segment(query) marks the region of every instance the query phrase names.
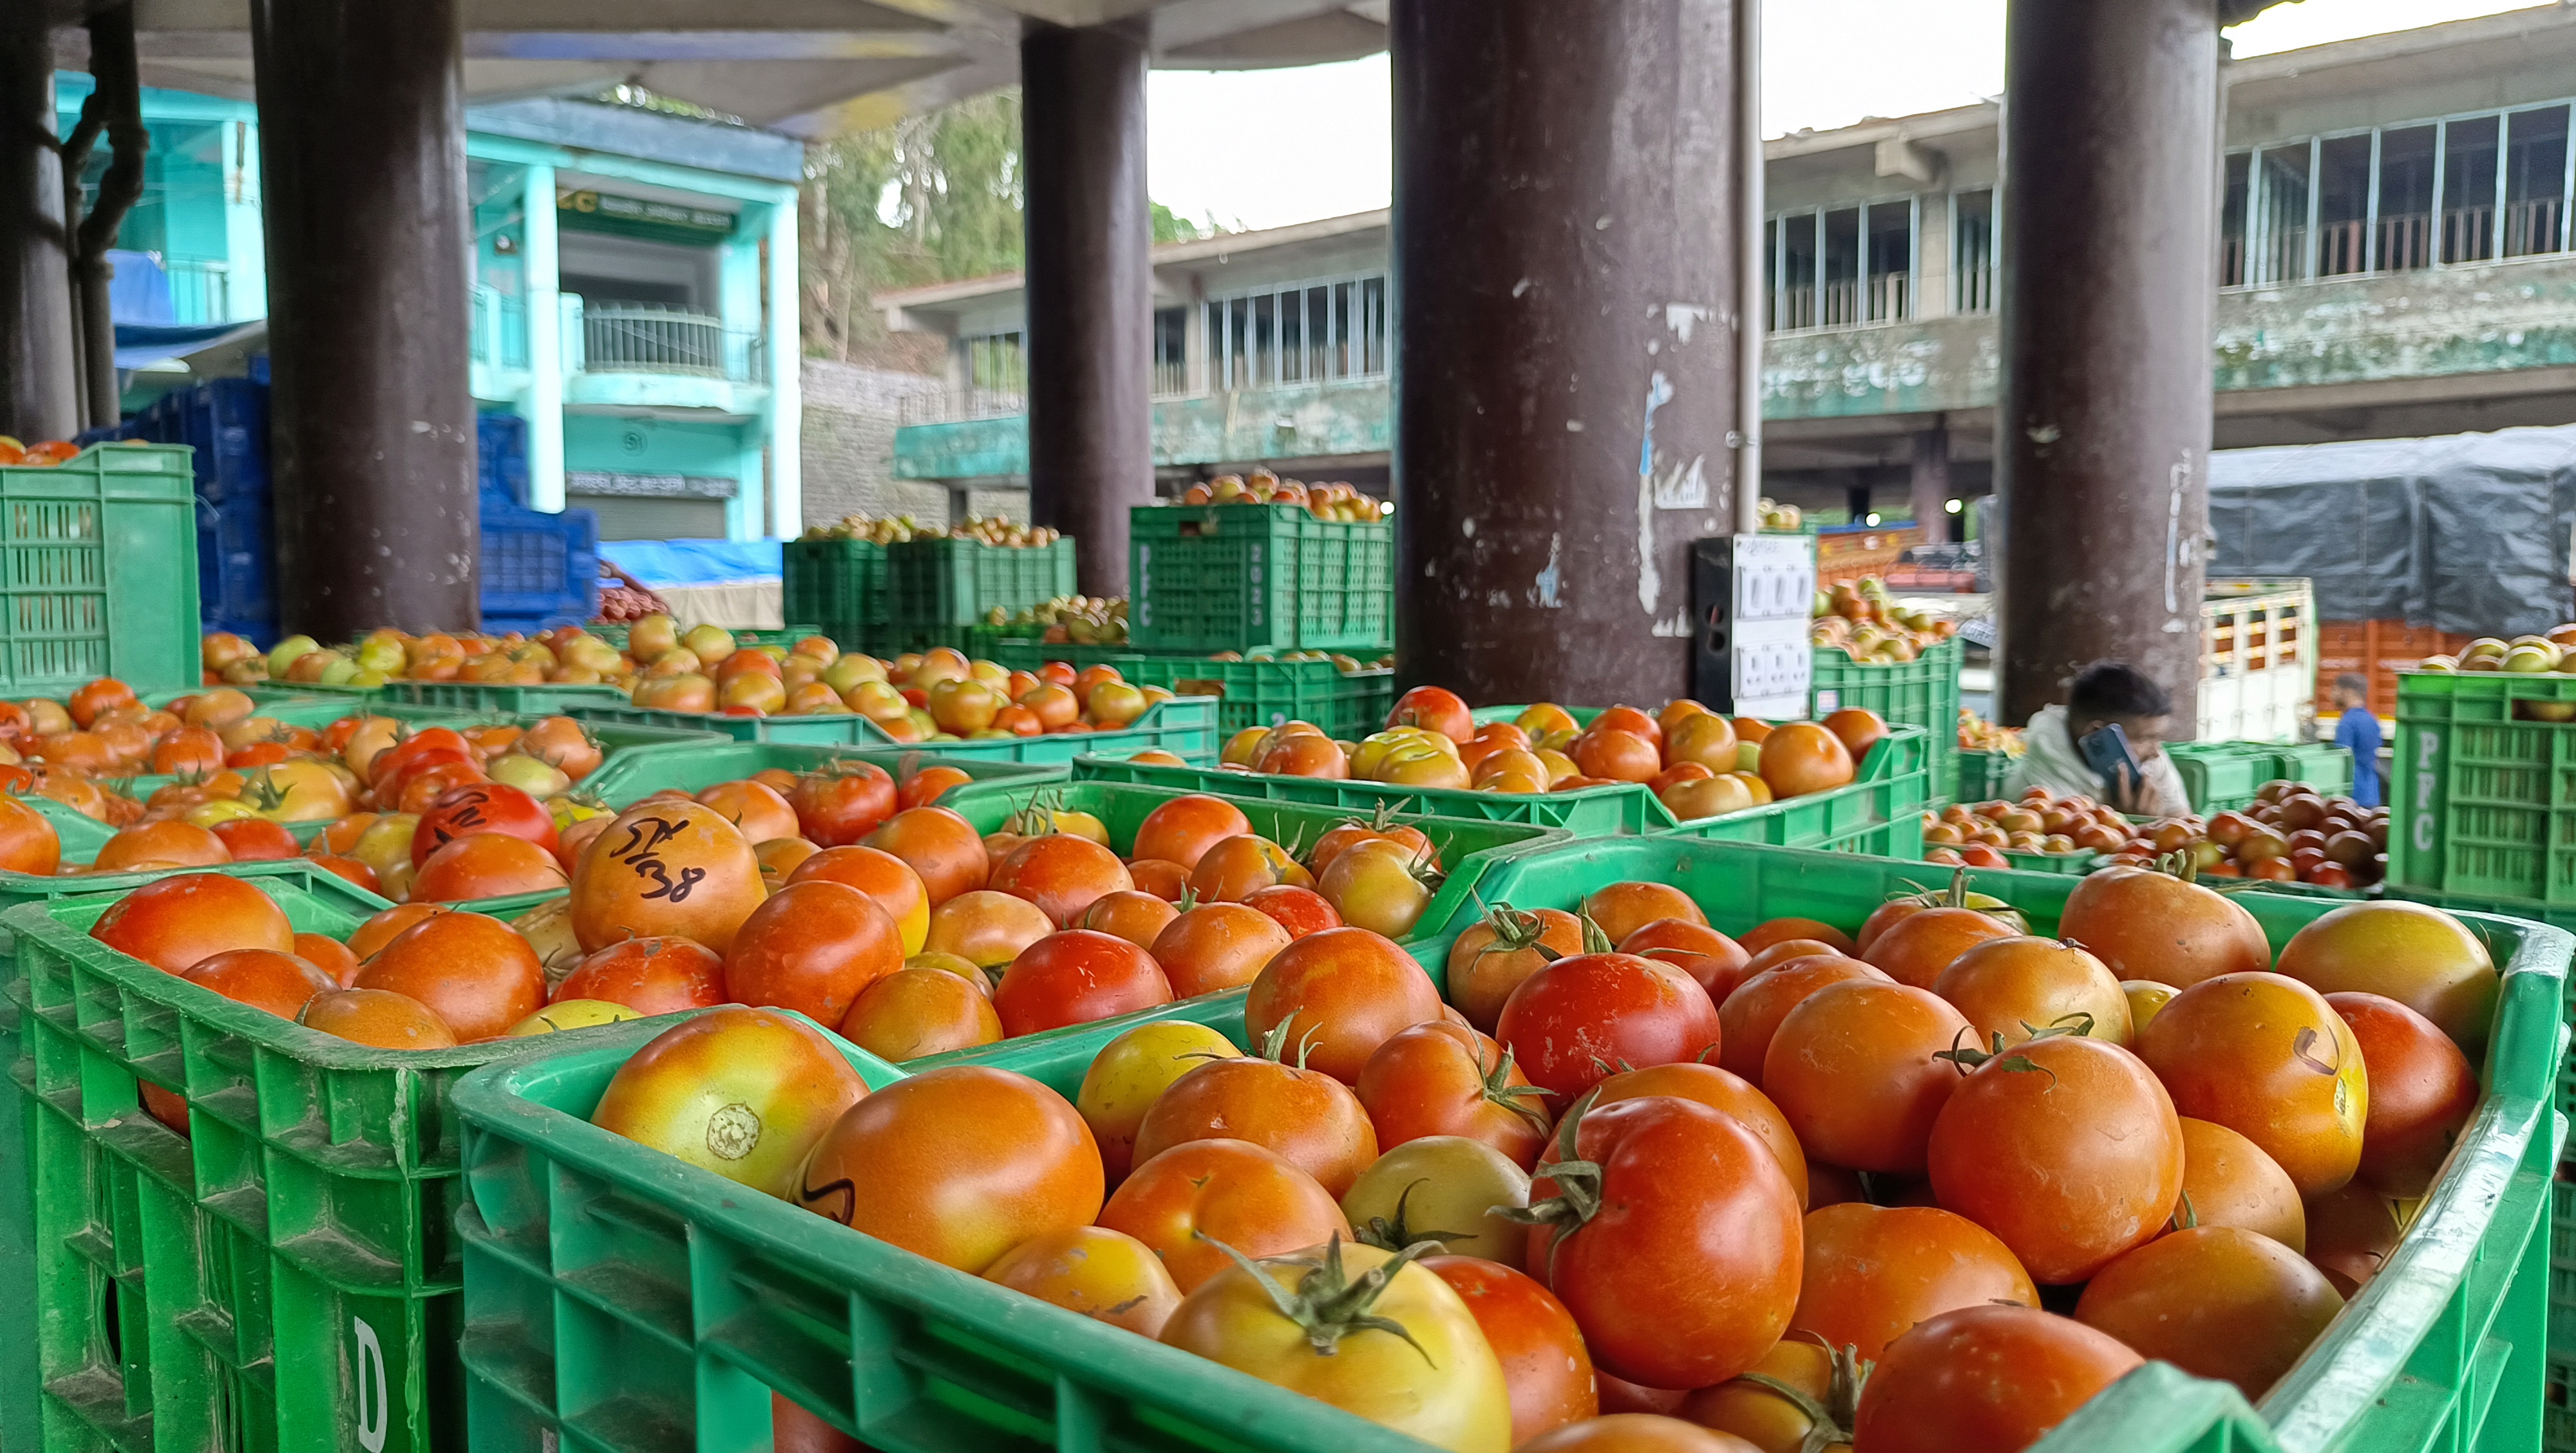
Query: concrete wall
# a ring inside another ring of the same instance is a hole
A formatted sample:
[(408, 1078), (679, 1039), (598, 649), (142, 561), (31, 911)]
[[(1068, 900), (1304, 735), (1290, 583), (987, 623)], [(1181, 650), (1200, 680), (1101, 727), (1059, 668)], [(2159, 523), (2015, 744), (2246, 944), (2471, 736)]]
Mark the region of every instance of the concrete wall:
[(2429, 378), (2576, 364), (2576, 261), (2555, 257), (2483, 266), (2390, 274), (2221, 293), (2216, 318), (2216, 382), (2220, 391)]
[[(1382, 453), (1391, 447), (1392, 394), (1388, 379), (1374, 378), (1340, 383), (1225, 392), (1155, 403), (1152, 446), (1157, 467), (1176, 467), (1227, 462), (1306, 459)], [(894, 472), (907, 480), (992, 479), (1026, 474), (1026, 421), (1013, 417), (905, 427), (895, 442)]]
[(949, 507), (947, 490), (939, 485), (896, 480), (894, 469), (894, 439), (902, 398), (913, 395), (937, 395), (944, 385), (934, 376), (806, 357), (803, 361), (802, 481), (804, 521), (809, 526), (830, 524), (850, 514), (910, 515), (925, 522), (945, 521)]

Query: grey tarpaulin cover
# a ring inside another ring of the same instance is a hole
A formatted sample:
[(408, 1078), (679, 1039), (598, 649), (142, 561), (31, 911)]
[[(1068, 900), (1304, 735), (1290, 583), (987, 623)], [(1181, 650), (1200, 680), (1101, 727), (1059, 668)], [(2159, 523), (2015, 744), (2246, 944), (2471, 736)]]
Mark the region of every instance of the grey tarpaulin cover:
[(2576, 524), (2576, 427), (2511, 429), (2494, 433), (2219, 451), (2211, 456), (2210, 514), (2216, 540), (2209, 576), (2303, 576), (2313, 581), (2319, 614), (2325, 620), (2401, 619), (2453, 632), (2508, 635), (2543, 632), (2576, 616), (2568, 580), (2569, 529)]

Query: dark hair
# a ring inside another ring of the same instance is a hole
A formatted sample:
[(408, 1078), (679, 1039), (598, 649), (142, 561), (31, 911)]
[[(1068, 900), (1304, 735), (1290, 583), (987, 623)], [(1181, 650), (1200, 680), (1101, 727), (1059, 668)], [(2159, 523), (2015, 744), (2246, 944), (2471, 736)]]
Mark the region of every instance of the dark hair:
[(2121, 662), (2096, 662), (2079, 673), (2072, 684), (2068, 702), (2069, 716), (2078, 721), (2121, 718), (2145, 719), (2169, 716), (2173, 710), (2171, 696), (2157, 683), (2131, 665)]
[(2363, 676), (2357, 673), (2347, 672), (2338, 675), (2333, 683), (2336, 690), (2349, 692), (2366, 697), (2368, 692), (2367, 682)]

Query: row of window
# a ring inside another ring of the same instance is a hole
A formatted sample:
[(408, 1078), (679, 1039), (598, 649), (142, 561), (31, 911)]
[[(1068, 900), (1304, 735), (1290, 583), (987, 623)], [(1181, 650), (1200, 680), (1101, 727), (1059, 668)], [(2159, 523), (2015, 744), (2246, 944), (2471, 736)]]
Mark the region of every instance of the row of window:
[[(1159, 397), (1382, 376), (1390, 363), (1386, 276), (1375, 275), (1289, 285), (1211, 299), (1196, 305), (1202, 331), (1202, 362), (1194, 365), (1190, 343), (1191, 305), (1158, 309), (1153, 320), (1153, 391)], [(1025, 394), (1027, 370), (1023, 332), (1015, 330), (960, 339), (968, 387), (977, 393), (1010, 398)]]
[[(1918, 238), (1922, 223), (1921, 198), (1910, 197), (1802, 210), (1773, 216), (1766, 242), (1769, 307), (1767, 323), (1771, 331), (1845, 327), (1907, 319), (1919, 313), (1918, 291), (1926, 279)], [(1944, 284), (1952, 312), (1985, 312), (1994, 305), (1994, 192), (1983, 188), (1949, 195), (1949, 266)]]

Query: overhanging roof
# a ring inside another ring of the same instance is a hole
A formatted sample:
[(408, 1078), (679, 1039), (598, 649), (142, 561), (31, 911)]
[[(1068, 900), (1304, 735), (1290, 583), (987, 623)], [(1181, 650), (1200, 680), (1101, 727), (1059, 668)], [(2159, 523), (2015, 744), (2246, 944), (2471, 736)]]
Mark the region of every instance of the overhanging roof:
[[(467, 97), (480, 101), (591, 91), (626, 82), (809, 141), (882, 126), (909, 113), (1017, 82), (1019, 38), (1027, 22), (1084, 25), (1136, 19), (1148, 26), (1154, 65), (1174, 69), (1257, 69), (1351, 59), (1384, 49), (1387, 0), (462, 0)], [(252, 87), (248, 0), (136, 0), (138, 46), (145, 85), (250, 98)], [(80, 0), (54, 0), (58, 11), (77, 12)], [(83, 55), (67, 55), (68, 68), (83, 69)]]

